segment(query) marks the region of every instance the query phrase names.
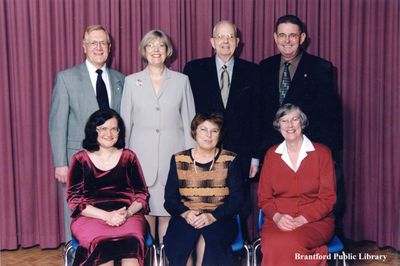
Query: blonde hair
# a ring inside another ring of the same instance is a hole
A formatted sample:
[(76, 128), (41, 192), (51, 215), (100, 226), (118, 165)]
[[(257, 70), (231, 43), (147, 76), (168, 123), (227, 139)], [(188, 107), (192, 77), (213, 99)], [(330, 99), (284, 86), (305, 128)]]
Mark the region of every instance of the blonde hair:
[(171, 57), (173, 53), (173, 49), (172, 44), (167, 35), (162, 31), (157, 29), (158, 30), (152, 30), (146, 33), (142, 39), (139, 46), (139, 53), (143, 60), (147, 61), (146, 56), (146, 47), (149, 43), (155, 39), (161, 38), (162, 42), (166, 45), (166, 52), (167, 58)]
[(108, 31), (101, 25), (90, 25), (88, 26), (87, 26), (84, 32), (83, 36), (82, 41), (85, 42), (87, 41), (86, 37), (92, 32), (94, 31), (98, 31), (100, 30), (105, 32), (106, 34), (107, 41), (110, 45), (110, 37)]

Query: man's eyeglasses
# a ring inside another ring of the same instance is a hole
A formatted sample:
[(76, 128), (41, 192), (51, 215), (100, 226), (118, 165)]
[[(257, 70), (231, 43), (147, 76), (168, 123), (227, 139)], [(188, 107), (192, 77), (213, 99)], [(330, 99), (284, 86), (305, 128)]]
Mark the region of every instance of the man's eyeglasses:
[(89, 42), (86, 42), (87, 45), (91, 48), (95, 48), (99, 47), (104, 48), (108, 47), (109, 43), (106, 41), (93, 41)]
[(289, 38), (290, 41), (297, 40), (299, 38), (300, 34), (301, 33), (292, 33), (288, 34), (282, 33), (278, 33), (280, 34), (277, 34), (278, 39), (281, 40), (287, 40)]
[(118, 127), (114, 127), (110, 128), (101, 126), (100, 126), (95, 129), (99, 132), (98, 133), (103, 135), (107, 133), (107, 132), (111, 132), (113, 134), (118, 134), (120, 130)]
[(215, 39), (219, 41), (221, 40), (225, 40), (227, 39), (228, 41), (232, 40), (236, 38), (236, 36), (232, 34), (217, 34), (217, 35), (213, 37)]

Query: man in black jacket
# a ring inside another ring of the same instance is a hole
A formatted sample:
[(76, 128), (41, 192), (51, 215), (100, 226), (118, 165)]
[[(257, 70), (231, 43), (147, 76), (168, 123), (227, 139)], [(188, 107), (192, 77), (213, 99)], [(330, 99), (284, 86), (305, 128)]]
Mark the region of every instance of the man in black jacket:
[(341, 220), (344, 210), (344, 189), (341, 165), (342, 139), (342, 120), (340, 100), (335, 89), (334, 68), (331, 62), (316, 56), (307, 53), (302, 47), (307, 37), (304, 24), (298, 17), (291, 15), (286, 15), (279, 18), (275, 25), (274, 39), (280, 54), (275, 55), (261, 61), (260, 66), (262, 77), (262, 86), (266, 103), (263, 110), (266, 114), (263, 131), (263, 141), (265, 150), (283, 141), (281, 134), (273, 128), (272, 124), (276, 112), (281, 105), (289, 103), (299, 106), (309, 119), (309, 126), (305, 129), (304, 133), (310, 140), (324, 144), (331, 149), (335, 162), (337, 181), (337, 203), (335, 207), (335, 213), (337, 221), (337, 229), (341, 230)]

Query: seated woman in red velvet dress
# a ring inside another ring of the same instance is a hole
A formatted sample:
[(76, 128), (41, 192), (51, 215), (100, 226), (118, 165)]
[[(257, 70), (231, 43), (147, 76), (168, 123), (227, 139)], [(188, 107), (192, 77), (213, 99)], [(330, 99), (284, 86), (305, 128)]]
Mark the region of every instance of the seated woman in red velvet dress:
[(278, 266), (283, 265), (326, 265), (328, 251), (327, 246), (334, 233), (334, 219), (332, 211), (336, 199), (334, 167), (330, 149), (323, 145), (311, 142), (302, 132), (309, 122), (306, 116), (297, 106), (285, 104), (277, 112), (275, 117), (274, 126), (284, 136), (284, 141), (280, 144), (270, 148), (266, 154), (260, 177), (258, 194), (259, 198), (259, 206), (263, 211), (265, 218), (261, 233), (261, 248), (263, 255), (262, 265)]
[(85, 128), (85, 138), (83, 142), (83, 150), (75, 154), (72, 159), (67, 182), (67, 201), (72, 213), (71, 231), (73, 235), (79, 242), (79, 247), (76, 252), (74, 265), (113, 265), (115, 260), (121, 261), (121, 265), (143, 265), (145, 254), (145, 236), (147, 225), (144, 214), (148, 212), (148, 193), (139, 162), (134, 152), (123, 148), (125, 144), (125, 128), (122, 120), (118, 113), (110, 109), (97, 111), (90, 116)]

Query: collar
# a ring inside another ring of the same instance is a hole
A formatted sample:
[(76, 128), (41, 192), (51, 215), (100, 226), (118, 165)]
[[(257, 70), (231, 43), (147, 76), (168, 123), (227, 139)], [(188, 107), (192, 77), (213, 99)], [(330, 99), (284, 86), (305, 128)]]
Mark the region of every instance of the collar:
[[(300, 49), (296, 56), (290, 60), (287, 61), (290, 62), (292, 66), (295, 65), (297, 66), (303, 54), (303, 50), (301, 49)], [(283, 66), (286, 61), (286, 59), (285, 61), (281, 55), (280, 60), (280, 66)]]
[(223, 62), (221, 58), (220, 59), (218, 55), (215, 55), (215, 61), (217, 69), (218, 70), (220, 70), (224, 64), (225, 65), (226, 65), (228, 69), (229, 73), (230, 72), (233, 70), (234, 60), (234, 56), (232, 56), (232, 58), (226, 63)]
[[(86, 65), (88, 69), (89, 73), (90, 73), (94, 74), (93, 73), (97, 75), (96, 70), (99, 68), (96, 68), (93, 64), (89, 62), (90, 61), (86, 59), (85, 62)], [(99, 69), (103, 70), (103, 73), (106, 72), (106, 64), (105, 64)]]
[[(164, 66), (164, 70), (162, 74), (162, 79), (169, 79), (171, 75), (171, 70), (166, 66)], [(150, 79), (150, 75), (149, 68), (147, 65), (143, 71), (143, 74), (144, 72), (146, 76)]]
[(311, 141), (303, 134), (303, 141), (300, 150), (298, 159), (296, 165), (296, 167), (293, 166), (289, 158), (289, 156), (287, 150), (286, 141), (284, 141), (276, 148), (275, 153), (283, 155), (281, 157), (281, 158), (290, 168), (296, 172), (300, 165), (303, 159), (307, 157), (307, 152), (310, 152), (315, 151), (315, 148)]

